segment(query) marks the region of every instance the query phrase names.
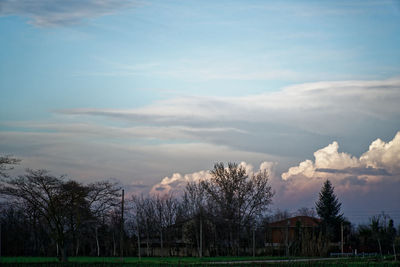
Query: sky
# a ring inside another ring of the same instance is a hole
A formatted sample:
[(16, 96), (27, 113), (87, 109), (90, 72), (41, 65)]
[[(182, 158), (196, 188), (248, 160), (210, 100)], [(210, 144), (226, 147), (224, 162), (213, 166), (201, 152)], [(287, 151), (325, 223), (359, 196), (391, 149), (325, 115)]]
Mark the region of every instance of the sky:
[(400, 223), (400, 65), (400, 1), (223, 1), (209, 1), (37, 0), (0, 0), (0, 154), (16, 156), (23, 161), (13, 172), (21, 175), (25, 168), (47, 169), (56, 175), (65, 174), (84, 183), (112, 178), (121, 183), (131, 193), (152, 193), (179, 192), (187, 181), (209, 179), (209, 171), (216, 162), (236, 162), (252, 173), (262, 170), (268, 171), (275, 194), (271, 208), (294, 211), (302, 207), (314, 207), (320, 188), (326, 179), (331, 179), (345, 216), (355, 222), (368, 222), (368, 218), (383, 211)]

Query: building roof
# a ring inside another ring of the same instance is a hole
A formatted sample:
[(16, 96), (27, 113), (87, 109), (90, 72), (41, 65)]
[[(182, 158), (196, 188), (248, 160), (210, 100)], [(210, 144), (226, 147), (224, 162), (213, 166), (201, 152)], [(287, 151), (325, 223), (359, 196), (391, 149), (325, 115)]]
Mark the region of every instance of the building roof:
[(321, 221), (320, 219), (312, 217), (306, 216), (297, 216), (293, 217), (278, 221), (274, 222), (268, 224), (269, 227), (288, 227), (286, 226), (292, 227), (296, 227), (298, 222), (299, 222), (302, 227), (317, 227)]

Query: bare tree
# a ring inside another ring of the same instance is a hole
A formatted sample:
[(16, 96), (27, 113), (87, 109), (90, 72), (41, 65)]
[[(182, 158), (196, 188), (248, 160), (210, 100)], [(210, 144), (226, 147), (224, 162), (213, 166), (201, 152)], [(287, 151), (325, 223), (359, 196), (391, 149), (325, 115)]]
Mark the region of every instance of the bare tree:
[(133, 196), (132, 200), (133, 200), (134, 209), (136, 212), (137, 221), (139, 234), (143, 233), (145, 237), (146, 247), (146, 255), (150, 257), (152, 253), (151, 249), (154, 237), (159, 233), (159, 228), (157, 225), (157, 219), (155, 203), (150, 197), (146, 198), (142, 197)]
[(165, 216), (165, 202), (161, 196), (157, 195), (152, 199), (155, 210), (155, 218), (157, 222), (157, 226), (159, 234), (160, 246), (160, 256), (163, 257), (164, 244), (163, 241), (163, 232), (166, 225)]
[(25, 208), (35, 212), (39, 216), (44, 219), (48, 227), (51, 237), (60, 248), (63, 262), (67, 260), (66, 252), (72, 238), (72, 245), (77, 246), (77, 235), (82, 223), (110, 207), (115, 203), (117, 195), (117, 190), (114, 183), (104, 182), (93, 184), (86, 186), (72, 180), (68, 180), (63, 176), (58, 177), (51, 175), (45, 170), (27, 170), (27, 174), (16, 178), (7, 178), (1, 189), (1, 193), (17, 198)]
[(170, 230), (172, 229), (172, 227), (176, 224), (177, 216), (179, 208), (179, 203), (177, 199), (171, 194), (167, 194), (169, 195), (164, 196), (165, 208), (164, 218), (165, 222), (166, 232), (166, 241), (170, 241), (168, 242), (170, 245), (169, 244), (169, 248), (172, 242), (174, 237), (173, 236), (174, 232)]
[(220, 215), (229, 233), (229, 241), (232, 252), (234, 248), (238, 254), (241, 228), (247, 225), (252, 225), (257, 217), (261, 215), (268, 207), (271, 204), (274, 193), (268, 182), (269, 175), (266, 171), (259, 172), (250, 176), (248, 175), (243, 167), (234, 163), (229, 163), (226, 168), (223, 163), (217, 163), (211, 171), (211, 179), (202, 181), (200, 186), (205, 190), (208, 204), (214, 211), (214, 213)]
[(374, 216), (370, 218), (370, 232), (371, 230), (373, 241), (377, 242), (380, 254), (382, 255), (383, 251), (389, 251), (393, 249), (395, 252), (394, 241), (396, 234), (396, 229), (394, 228), (393, 221), (389, 216), (383, 212), (380, 214)]
[(206, 212), (207, 207), (205, 187), (202, 184), (194, 182), (189, 182), (186, 186), (183, 198), (183, 203), (182, 203), (186, 218), (193, 219), (195, 220), (190, 224), (186, 225), (185, 229), (187, 233), (185, 236), (192, 237), (197, 245), (197, 248), (199, 257), (203, 257), (203, 225), (206, 218), (207, 217)]
[[(164, 195), (158, 195), (151, 197), (155, 210), (156, 219), (159, 233), (160, 247), (160, 251), (162, 258), (164, 255), (164, 245), (166, 237), (166, 233), (167, 229), (171, 227), (175, 223), (177, 208), (178, 204), (176, 198), (175, 200), (172, 194), (166, 194)], [(168, 232), (167, 237), (168, 239)]]

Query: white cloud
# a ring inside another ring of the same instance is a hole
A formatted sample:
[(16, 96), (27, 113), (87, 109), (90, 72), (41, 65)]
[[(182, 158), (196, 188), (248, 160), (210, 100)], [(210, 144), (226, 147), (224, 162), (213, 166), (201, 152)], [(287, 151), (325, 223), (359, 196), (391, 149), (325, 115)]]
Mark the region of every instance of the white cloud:
[[(366, 221), (368, 217), (385, 209), (396, 210), (396, 204), (399, 200), (398, 189), (400, 185), (400, 169), (398, 155), (400, 131), (392, 140), (387, 142), (378, 139), (372, 143), (368, 151), (357, 157), (345, 152), (340, 152), (338, 143), (334, 142), (314, 152), (314, 160), (304, 160), (296, 166), (288, 168), (286, 172), (279, 174), (274, 170), (276, 165), (272, 163), (262, 163), (259, 169), (272, 169), (270, 179), (272, 187), (276, 193), (273, 200), (273, 204), (275, 208), (295, 210), (301, 207), (314, 207), (323, 184), (326, 179), (330, 179), (335, 187), (335, 191), (342, 205), (346, 217), (355, 222)], [(356, 215), (364, 212), (362, 216)]]
[(112, 0), (74, 0), (70, 1), (58, 0), (2, 0), (0, 3), (0, 16), (17, 15), (27, 17), (31, 19), (30, 23), (42, 27), (61, 26), (75, 24), (79, 23), (86, 19), (112, 14), (117, 10), (122, 8), (131, 6), (134, 1)]
[(307, 184), (304, 178), (311, 180), (318, 180), (328, 178), (342, 184), (347, 187), (346, 180), (355, 184), (363, 185), (371, 182), (374, 183), (390, 176), (390, 179), (399, 179), (400, 173), (400, 166), (399, 162), (400, 156), (400, 131), (391, 141), (386, 143), (379, 138), (370, 144), (368, 151), (362, 154), (360, 158), (355, 157), (343, 152), (338, 152), (338, 143), (334, 142), (323, 148), (318, 150), (314, 154), (314, 161), (310, 160), (306, 160), (302, 162), (297, 166), (289, 168), (288, 171), (282, 174), (282, 179), (295, 181), (298, 179)]
[(73, 134), (95, 137), (129, 140), (137, 138), (163, 140), (198, 140), (198, 136), (210, 134), (224, 134), (229, 133), (244, 134), (248, 133), (243, 130), (234, 128), (214, 127), (209, 128), (205, 127), (175, 126), (136, 126), (132, 127), (126, 126), (114, 126), (83, 122), (64, 122), (60, 121), (51, 123), (29, 122), (25, 121), (23, 122), (16, 122), (0, 123), (3, 125), (10, 127), (19, 127), (32, 129), (34, 131), (49, 131), (75, 135)]
[(398, 189), (400, 186), (400, 167), (399, 163), (400, 143), (400, 133), (399, 131), (391, 141), (385, 142), (380, 139), (373, 141), (366, 152), (362, 154), (359, 158), (343, 152), (338, 151), (338, 143), (334, 142), (323, 148), (318, 150), (314, 154), (314, 160), (305, 160), (301, 162), (296, 166), (290, 168), (281, 175), (281, 182), (275, 200), (279, 207), (314, 206), (323, 182), (327, 179), (331, 180), (335, 188), (335, 192), (342, 203), (342, 208), (346, 217), (353, 221), (359, 222), (360, 220), (367, 221), (368, 217), (380, 212), (380, 210), (396, 210), (399, 199)]
[(327, 146), (314, 152), (315, 162), (313, 162), (310, 160), (306, 160), (302, 162), (297, 166), (289, 168), (288, 172), (282, 174), (282, 179), (287, 180), (293, 176), (298, 175), (302, 175), (309, 178), (321, 177), (321, 173), (316, 170), (319, 169), (342, 169), (355, 167), (359, 167), (360, 163), (357, 158), (353, 157), (349, 154), (343, 152), (339, 153), (338, 150), (339, 146), (336, 141)]
[[(364, 146), (366, 141), (379, 136), (387, 136), (400, 128), (398, 103), (400, 103), (400, 79), (390, 79), (378, 81), (353, 81), (309, 83), (291, 86), (275, 92), (267, 92), (256, 95), (233, 97), (177, 97), (156, 102), (150, 105), (139, 108), (122, 110), (114, 109), (91, 109), (87, 108), (58, 111), (65, 115), (89, 117), (102, 117), (112, 121), (116, 120), (125, 122), (129, 126), (139, 126), (150, 135), (158, 136), (165, 131), (165, 139), (170, 138), (174, 140), (190, 135), (190, 139), (213, 144), (221, 144), (239, 149), (251, 151), (266, 152), (277, 155), (290, 156), (297, 156), (310, 153), (322, 145), (337, 137), (341, 140), (346, 139), (348, 144), (358, 148)], [(173, 139), (174, 133), (168, 134), (172, 130), (178, 131)], [(136, 133), (141, 129), (135, 128)], [(359, 132), (363, 133), (360, 139)]]
[(400, 132), (398, 132), (394, 138), (394, 139), (389, 142), (385, 142), (380, 139), (375, 140), (369, 147), (369, 150), (363, 154), (360, 158), (360, 162), (364, 165), (369, 167), (378, 168), (383, 168), (387, 170), (392, 173), (400, 173)]
[(175, 173), (170, 177), (166, 177), (161, 180), (161, 182), (153, 186), (150, 192), (152, 194), (158, 194), (177, 193), (181, 193), (184, 189), (187, 183), (192, 182), (198, 182), (202, 180), (210, 179), (211, 175), (208, 171), (201, 171), (189, 174), (185, 174), (183, 175), (179, 173)]
[[(166, 194), (170, 193), (181, 194), (188, 182), (198, 182), (204, 180), (211, 179), (212, 177), (209, 171), (202, 170), (194, 173), (186, 174), (175, 173), (170, 177), (166, 177), (158, 183), (154, 185), (150, 192), (150, 193), (155, 194)], [(246, 170), (246, 174), (252, 175), (256, 172), (265, 171), (269, 174), (270, 178), (274, 175), (274, 168), (277, 163), (271, 162), (262, 162), (258, 170), (254, 172), (254, 167), (250, 164), (243, 161), (238, 165)]]
[[(362, 154), (359, 158), (344, 152), (339, 152), (339, 146), (337, 142), (333, 142), (325, 147), (318, 150), (314, 153), (314, 160), (306, 160), (291, 168), (287, 171), (278, 176), (276, 170), (276, 163), (270, 161), (262, 162), (257, 170), (250, 164), (242, 161), (240, 165), (245, 168), (248, 174), (265, 170), (270, 174), (270, 183), (276, 194), (273, 200), (276, 207), (294, 209), (304, 206), (312, 207), (318, 198), (318, 194), (324, 181), (329, 178), (335, 186), (335, 192), (344, 206), (345, 211), (363, 208), (367, 205), (374, 209), (385, 203), (386, 207), (393, 207), (393, 203), (399, 200), (398, 194), (394, 193), (400, 184), (400, 167), (398, 161), (398, 151), (400, 147), (400, 132), (388, 143), (378, 139), (372, 143), (368, 151)], [(187, 182), (211, 178), (207, 170), (186, 174), (174, 173), (173, 175), (165, 177), (162, 181), (154, 185), (151, 191), (156, 194), (162, 194), (172, 192), (177, 193), (182, 192)], [(350, 212), (345, 215), (357, 221), (361, 219)]]
[[(189, 173), (193, 170), (207, 168), (217, 162), (222, 161), (226, 162), (230, 161), (239, 162), (243, 159), (247, 161), (255, 162), (267, 159), (276, 161), (279, 159), (263, 153), (248, 152), (221, 145), (212, 145), (205, 143), (175, 143), (171, 144), (159, 142), (145, 144), (136, 142), (132, 140), (120, 140), (121, 137), (108, 139), (102, 134), (98, 136), (93, 133), (61, 132), (54, 131), (38, 132), (12, 132), (2, 131), (0, 135), (0, 141), (1, 153), (12, 154), (21, 159), (21, 165), (15, 169), (16, 174), (22, 174), (25, 168), (39, 169), (44, 168), (58, 174), (67, 174), (81, 181), (91, 181), (99, 179), (116, 178), (126, 185), (148, 185), (149, 189), (163, 177), (167, 174), (176, 172)], [(130, 187), (139, 188), (137, 186)]]
[[(327, 133), (340, 126), (347, 126), (354, 123), (353, 118), (389, 119), (396, 118), (400, 112), (398, 105), (400, 98), (400, 78), (378, 81), (361, 81), (327, 82), (308, 83), (287, 87), (280, 91), (240, 97), (180, 97), (164, 100), (141, 108), (125, 110), (107, 109), (75, 109), (58, 111), (65, 114), (101, 116), (113, 118), (118, 118), (132, 122), (143, 122), (168, 125), (219, 122), (224, 121), (230, 123), (239, 121), (256, 122), (280, 122), (286, 125), (300, 127), (306, 130), (322, 133)], [(341, 132), (341, 127), (333, 132)]]
[[(215, 162), (279, 162), (279, 166), (269, 163), (262, 163), (260, 169), (271, 169), (271, 184), (277, 193), (274, 202), (279, 206), (313, 205), (324, 179), (331, 179), (341, 197), (361, 195), (362, 199), (369, 200), (368, 196), (362, 194), (375, 192), (375, 200), (384, 189), (393, 192), (400, 173), (399, 158), (400, 138), (398, 133), (390, 143), (378, 139), (371, 143), (377, 137), (387, 138), (400, 128), (400, 108), (400, 78), (380, 81), (355, 81), (310, 83), (287, 87), (280, 91), (240, 97), (180, 97), (164, 100), (140, 108), (124, 110), (86, 109), (65, 110), (56, 114), (57, 122), (8, 124), (6, 128), (24, 130), (11, 132), (0, 132), (0, 146), (3, 153), (11, 153), (23, 159), (23, 167), (38, 168), (47, 168), (61, 174), (66, 173), (81, 180), (114, 177), (129, 185), (133, 181), (144, 182), (138, 186), (130, 186), (135, 190), (169, 191), (205, 174), (196, 170), (208, 170)], [(315, 159), (304, 160), (298, 166), (295, 162), (314, 152)], [(284, 169), (285, 173), (276, 176), (276, 168)], [(384, 195), (392, 201), (396, 196)], [(255, 170), (246, 163), (248, 171)], [(159, 183), (159, 190), (151, 187)], [(339, 152), (339, 142), (344, 152)], [(367, 152), (364, 148), (371, 144)]]

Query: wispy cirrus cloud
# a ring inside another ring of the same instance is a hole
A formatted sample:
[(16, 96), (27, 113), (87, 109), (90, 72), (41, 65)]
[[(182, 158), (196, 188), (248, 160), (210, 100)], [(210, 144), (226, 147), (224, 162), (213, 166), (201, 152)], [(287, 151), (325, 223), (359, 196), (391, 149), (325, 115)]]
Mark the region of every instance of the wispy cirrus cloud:
[(81, 181), (90, 181), (115, 177), (134, 191), (141, 190), (149, 191), (155, 183), (159, 182), (161, 177), (180, 171), (188, 173), (192, 170), (207, 168), (217, 161), (232, 161), (239, 162), (243, 160), (251, 162), (258, 162), (264, 159), (279, 160), (264, 153), (250, 152), (231, 148), (223, 145), (214, 145), (198, 142), (194, 143), (188, 142), (139, 142), (133, 137), (129, 137), (124, 133), (122, 138), (117, 132), (110, 135), (81, 132), (61, 132), (52, 130), (41, 131), (37, 129), (26, 129), (22, 131), (0, 131), (0, 146), (4, 154), (12, 154), (22, 159), (22, 164), (14, 169), (17, 174), (22, 174), (25, 168), (37, 169), (42, 168), (51, 170), (58, 174), (67, 174)]
[(81, 69), (74, 74), (77, 76), (89, 76), (127, 77), (131, 76), (144, 77), (158, 77), (183, 81), (184, 82), (205, 82), (222, 80), (229, 81), (285, 81), (300, 82), (308, 80), (314, 80), (317, 75), (321, 79), (331, 79), (342, 80), (352, 76), (344, 74), (334, 74), (316, 70), (311, 72), (281, 63), (283, 57), (288, 56), (305, 60), (317, 61), (330, 59), (334, 61), (340, 58), (351, 59), (357, 51), (351, 50), (338, 50), (326, 49), (309, 54), (308, 48), (302, 47), (296, 47), (294, 48), (278, 48), (274, 49), (268, 53), (253, 55), (244, 55), (239, 53), (233, 57), (232, 54), (227, 53), (225, 48), (221, 48), (211, 53), (199, 52), (193, 57), (169, 58), (161, 58), (156, 61), (150, 62), (138, 62), (126, 59), (119, 61), (112, 60), (96, 56), (94, 60), (98, 61), (102, 69), (95, 70), (91, 69), (87, 70)]
[(105, 15), (113, 14), (115, 12), (120, 9), (130, 7), (135, 3), (134, 1), (112, 0), (73, 0), (71, 1), (55, 0), (0, 0), (0, 16), (4, 16), (15, 15), (29, 18), (31, 23), (36, 26), (43, 27), (47, 27), (71, 25), (80, 23), (85, 20)]
[[(112, 121), (123, 121), (129, 126), (144, 125), (154, 130), (158, 128), (172, 129), (177, 128), (190, 128), (195, 140), (199, 140), (214, 144), (222, 144), (237, 148), (286, 156), (313, 152), (315, 148), (332, 141), (332, 138), (341, 138), (357, 149), (357, 153), (361, 153), (360, 148), (376, 136), (389, 136), (400, 128), (398, 103), (400, 102), (400, 78), (374, 81), (356, 81), (322, 82), (302, 84), (287, 87), (279, 91), (239, 97), (197, 97), (193, 96), (177, 97), (155, 102), (150, 105), (139, 108), (122, 110), (118, 109), (92, 109), (86, 108), (62, 110), (56, 112), (66, 115), (93, 117), (99, 117)], [(216, 129), (230, 129), (222, 134)], [(358, 132), (364, 132), (363, 140), (359, 138)]]
[[(149, 121), (149, 123), (164, 123), (168, 124), (195, 122), (234, 121), (243, 120), (256, 122), (276, 120), (280, 120), (288, 124), (303, 125), (312, 131), (322, 131), (318, 125), (311, 127), (316, 122), (331, 124), (335, 127), (342, 123), (347, 124), (355, 117), (369, 117), (373, 119), (388, 119), (395, 118), (400, 112), (397, 104), (400, 99), (400, 79), (390, 79), (378, 81), (353, 81), (308, 83), (287, 87), (280, 91), (240, 97), (199, 97), (191, 96), (174, 98), (156, 102), (142, 108), (122, 110), (118, 109), (91, 109), (87, 108), (63, 110), (57, 112), (65, 114), (101, 116), (119, 118), (129, 121)], [(328, 121), (325, 116), (338, 117), (333, 123)], [(310, 123), (305, 122), (310, 119)]]

